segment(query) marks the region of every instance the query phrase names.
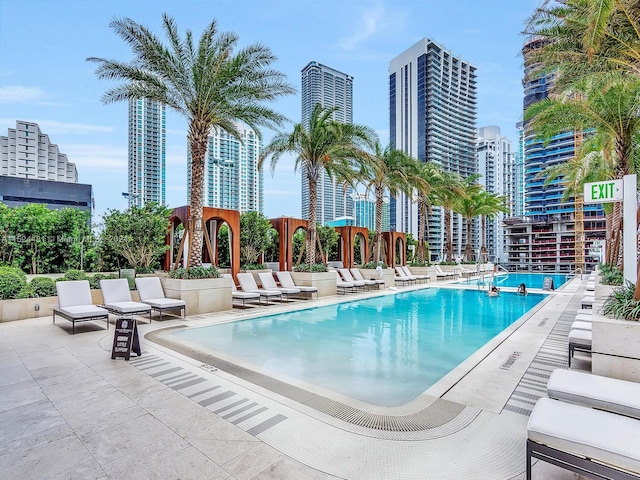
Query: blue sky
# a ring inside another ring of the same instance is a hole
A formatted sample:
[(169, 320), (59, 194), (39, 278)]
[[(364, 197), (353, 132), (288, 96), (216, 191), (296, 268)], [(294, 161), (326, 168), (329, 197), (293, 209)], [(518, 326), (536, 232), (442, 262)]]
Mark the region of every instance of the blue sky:
[[(259, 42), (269, 47), (278, 58), (276, 65), (300, 91), (300, 71), (311, 59), (354, 76), (354, 121), (377, 130), (384, 145), (388, 142), (388, 69), (390, 60), (424, 37), (431, 38), (478, 67), (478, 126), (496, 125), (516, 144), (516, 123), (522, 115), (522, 31), (525, 21), (538, 4), (538, 0), (141, 0), (0, 0), (0, 134), (5, 135), (17, 120), (35, 121), (77, 166), (80, 182), (93, 184), (97, 218), (108, 208), (126, 209), (126, 201), (120, 193), (127, 190), (127, 103), (102, 105), (101, 96), (113, 83), (96, 79), (95, 66), (84, 59), (91, 56), (130, 60), (131, 50), (108, 26), (113, 18), (128, 17), (161, 35), (161, 16), (164, 11), (175, 19), (182, 34), (188, 28), (198, 37), (205, 26), (215, 17), (220, 30), (238, 33), (241, 46)], [(265, 178), (265, 215), (300, 217), (300, 174), (293, 171), (293, 159), (282, 158), (272, 177), (267, 167)], [(170, 208), (186, 204), (186, 121), (172, 112), (167, 113), (167, 202)], [(294, 122), (300, 122), (300, 93), (272, 105)], [(274, 133), (267, 130), (262, 132), (267, 142)]]

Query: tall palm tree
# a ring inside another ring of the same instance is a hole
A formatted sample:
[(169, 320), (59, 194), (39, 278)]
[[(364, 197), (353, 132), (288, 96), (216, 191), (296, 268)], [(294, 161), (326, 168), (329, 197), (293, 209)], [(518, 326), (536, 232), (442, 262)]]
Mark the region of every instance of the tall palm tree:
[(544, 0), (528, 20), (525, 33), (539, 40), (540, 48), (530, 54), (533, 61), (538, 63), (536, 70), (540, 73), (558, 71), (558, 83), (560, 91), (577, 81), (594, 76), (605, 78), (612, 72), (624, 72), (640, 76), (640, 3), (636, 0)]
[(387, 191), (394, 196), (401, 192), (410, 195), (417, 178), (418, 168), (417, 161), (403, 152), (387, 146), (383, 149), (379, 142), (376, 142), (372, 152), (367, 153), (362, 164), (362, 169), (359, 175), (359, 181), (367, 190), (373, 192), (375, 200), (375, 228), (372, 249), (374, 262), (378, 263), (381, 258), (382, 236), (382, 216), (384, 196)]
[(465, 261), (473, 261), (474, 257), (471, 234), (472, 224), (474, 218), (479, 215), (478, 211), (480, 195), (482, 191), (482, 187), (477, 181), (480, 176), (479, 174), (474, 174), (464, 179), (462, 187), (464, 193), (459, 197), (459, 201), (453, 206), (453, 210), (464, 217), (466, 221), (466, 231), (467, 243), (464, 252), (463, 257)]
[(163, 28), (168, 44), (166, 45), (148, 29), (128, 18), (113, 20), (109, 25), (132, 49), (133, 59), (126, 62), (91, 56), (87, 60), (99, 64), (96, 71), (98, 78), (123, 82), (105, 92), (102, 99), (105, 104), (125, 100), (145, 98), (161, 102), (185, 117), (188, 122), (188, 141), (191, 154), (190, 226), (188, 267), (201, 265), (203, 241), (202, 235), (204, 166), (208, 137), (213, 127), (221, 128), (240, 139), (236, 121), (244, 122), (260, 135), (258, 127), (274, 128), (283, 124), (286, 117), (267, 107), (265, 103), (295, 92), (282, 73), (269, 67), (277, 59), (268, 48), (257, 43), (236, 51), (239, 39), (236, 34), (219, 32), (217, 22), (213, 19), (195, 44), (191, 31), (187, 30), (184, 39), (180, 37), (174, 19), (163, 13)]
[(428, 240), (429, 236), (428, 221), (439, 189), (451, 188), (446, 183), (440, 167), (436, 164), (432, 162), (425, 162), (420, 164), (420, 168), (419, 173), (420, 181), (416, 183), (418, 211), (418, 243), (416, 255), (418, 262), (425, 263), (430, 261), (429, 243)]
[(295, 169), (304, 168), (309, 188), (309, 222), (306, 251), (307, 261), (311, 267), (315, 263), (317, 187), (318, 180), (325, 170), (331, 179), (335, 178), (341, 184), (350, 184), (355, 182), (360, 168), (360, 162), (364, 156), (364, 150), (373, 148), (377, 140), (374, 132), (370, 128), (360, 125), (339, 123), (331, 118), (337, 107), (325, 108), (318, 103), (313, 109), (308, 125), (300, 123), (295, 125), (291, 133), (278, 133), (264, 150), (260, 161), (260, 165), (271, 156), (271, 171), (273, 172), (281, 156), (286, 153), (296, 154)]
[(460, 198), (460, 196), (464, 194), (463, 179), (460, 175), (454, 172), (446, 171), (442, 171), (443, 188), (439, 188), (433, 193), (435, 202), (434, 205), (442, 207), (444, 216), (445, 235), (444, 248), (444, 261), (449, 262), (453, 260), (452, 211)]
[(477, 199), (478, 205), (475, 212), (481, 216), (481, 238), (480, 261), (484, 262), (488, 262), (488, 254), (486, 246), (486, 225), (487, 219), (492, 219), (496, 217), (498, 213), (502, 212), (506, 213), (510, 212), (507, 206), (507, 197), (487, 192), (483, 190), (479, 195)]

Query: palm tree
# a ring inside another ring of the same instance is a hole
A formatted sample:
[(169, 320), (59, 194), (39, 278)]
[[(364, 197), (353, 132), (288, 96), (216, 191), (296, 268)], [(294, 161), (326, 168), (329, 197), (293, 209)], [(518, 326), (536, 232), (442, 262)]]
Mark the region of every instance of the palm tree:
[(494, 219), (500, 211), (508, 214), (507, 197), (483, 191), (481, 191), (477, 199), (478, 204), (476, 211), (481, 217), (481, 238), (480, 261), (484, 262), (488, 262), (488, 255), (486, 247), (486, 223), (487, 219)]
[(482, 189), (481, 185), (477, 181), (480, 176), (478, 173), (465, 178), (462, 186), (464, 194), (459, 197), (459, 201), (453, 206), (453, 210), (464, 217), (466, 221), (466, 229), (467, 243), (464, 252), (463, 257), (465, 261), (473, 261), (474, 257), (471, 234), (472, 224), (474, 218), (479, 215), (478, 209), (479, 205), (479, 200)]
[(382, 234), (382, 215), (384, 196), (387, 191), (394, 196), (401, 192), (410, 195), (416, 180), (418, 164), (416, 160), (404, 153), (388, 146), (383, 149), (379, 142), (376, 142), (372, 151), (365, 156), (362, 163), (362, 170), (359, 174), (359, 181), (366, 187), (367, 191), (373, 191), (375, 202), (375, 228), (372, 249), (374, 262), (378, 263), (381, 258)]
[(428, 240), (429, 236), (428, 223), (431, 212), (439, 189), (451, 187), (445, 183), (445, 179), (439, 166), (432, 162), (425, 162), (420, 165), (419, 177), (421, 182), (416, 182), (418, 211), (418, 245), (416, 254), (418, 262), (423, 264), (430, 261), (429, 244)]
[(558, 72), (558, 84), (560, 91), (573, 83), (594, 76), (605, 78), (612, 72), (626, 72), (636, 76), (640, 75), (640, 3), (636, 0), (545, 0), (529, 19), (525, 33), (538, 40), (541, 48), (531, 53), (533, 62), (539, 64), (536, 68), (538, 73)]
[(236, 121), (244, 122), (260, 135), (258, 127), (276, 127), (283, 124), (285, 117), (266, 107), (264, 103), (295, 92), (282, 73), (269, 67), (277, 59), (266, 46), (258, 44), (251, 45), (236, 51), (239, 39), (236, 34), (219, 32), (216, 20), (211, 21), (195, 45), (191, 31), (187, 31), (184, 38), (180, 37), (174, 19), (163, 13), (163, 29), (168, 41), (166, 46), (148, 29), (128, 18), (113, 20), (109, 25), (132, 48), (133, 59), (128, 62), (92, 57), (86, 60), (100, 64), (96, 71), (98, 78), (123, 82), (104, 93), (102, 99), (105, 104), (126, 100), (146, 98), (160, 102), (184, 116), (188, 122), (188, 141), (191, 153), (190, 226), (188, 266), (199, 266), (202, 262), (203, 239), (202, 235), (204, 166), (208, 137), (213, 127), (221, 128), (240, 139)]
[(442, 207), (444, 215), (445, 236), (444, 249), (444, 261), (449, 262), (453, 260), (452, 214), (454, 208), (464, 191), (463, 183), (464, 181), (460, 175), (454, 172), (446, 171), (442, 171), (442, 187), (433, 192), (435, 202), (434, 205)]
[(344, 124), (331, 119), (338, 107), (325, 108), (318, 104), (313, 109), (308, 126), (301, 123), (295, 125), (291, 133), (278, 133), (264, 150), (260, 162), (260, 167), (266, 158), (271, 157), (271, 171), (273, 172), (281, 156), (286, 153), (293, 153), (297, 155), (295, 162), (295, 170), (303, 168), (309, 188), (309, 223), (306, 249), (307, 261), (311, 267), (315, 262), (317, 186), (318, 180), (325, 170), (330, 178), (334, 178), (340, 183), (352, 184), (356, 180), (365, 149), (372, 149), (376, 142), (375, 133), (367, 127), (353, 124)]

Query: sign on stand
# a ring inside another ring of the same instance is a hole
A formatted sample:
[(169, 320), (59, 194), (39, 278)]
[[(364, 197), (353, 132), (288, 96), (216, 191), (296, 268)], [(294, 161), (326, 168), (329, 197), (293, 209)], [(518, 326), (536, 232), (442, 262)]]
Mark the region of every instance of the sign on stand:
[(116, 322), (111, 358), (115, 359), (122, 356), (127, 361), (129, 360), (132, 351), (139, 356), (141, 355), (141, 351), (137, 329), (136, 320), (129, 318), (118, 318)]

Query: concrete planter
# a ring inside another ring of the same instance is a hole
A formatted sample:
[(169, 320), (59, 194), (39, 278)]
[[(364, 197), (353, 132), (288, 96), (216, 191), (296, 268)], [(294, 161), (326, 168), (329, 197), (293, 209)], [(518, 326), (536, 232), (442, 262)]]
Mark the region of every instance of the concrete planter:
[[(395, 275), (394, 270), (390, 268), (385, 268), (387, 269), (383, 269), (383, 279), (385, 282), (385, 288), (395, 286)], [(365, 279), (376, 279), (376, 280), (380, 278), (378, 271), (375, 269), (367, 269), (359, 268), (360, 271)]]
[(602, 316), (594, 308), (592, 327), (592, 373), (599, 375), (627, 380), (636, 382), (640, 382), (640, 322), (634, 321), (617, 320)]
[(228, 310), (232, 309), (232, 294), (231, 279), (225, 278), (191, 279), (180, 279), (164, 278), (162, 281), (166, 297), (171, 298), (180, 299), (186, 302), (186, 310), (188, 315), (193, 315)]
[(314, 272), (310, 273), (306, 272), (291, 272), (292, 278), (297, 285), (312, 286), (318, 288), (318, 297), (337, 295), (336, 278), (336, 272)]
[(7, 322), (31, 318), (52, 316), (52, 309), (58, 305), (58, 300), (56, 295), (51, 297), (45, 297), (21, 299), (0, 300), (0, 322)]

